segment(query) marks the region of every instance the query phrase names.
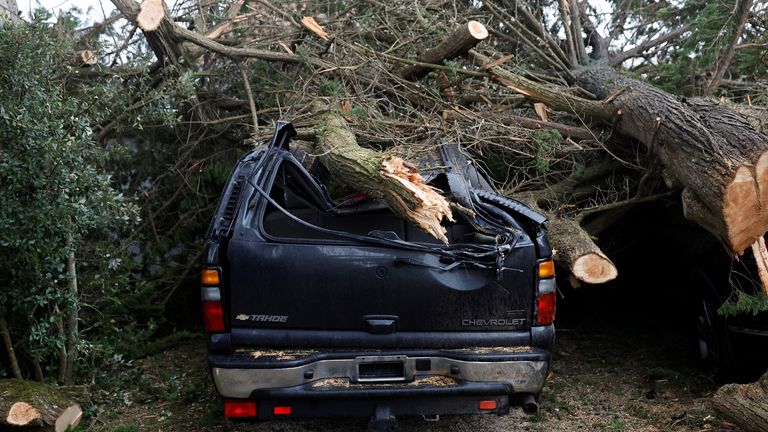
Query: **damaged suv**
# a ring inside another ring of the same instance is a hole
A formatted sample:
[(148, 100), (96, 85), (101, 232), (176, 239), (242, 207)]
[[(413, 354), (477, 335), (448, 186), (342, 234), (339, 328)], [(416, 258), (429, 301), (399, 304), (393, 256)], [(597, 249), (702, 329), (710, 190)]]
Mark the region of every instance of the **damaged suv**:
[(520, 203), (498, 195), (455, 145), (440, 145), (440, 158), (422, 167), (427, 182), (470, 211), (457, 214), (457, 221), (446, 225), (449, 244), (443, 244), (366, 196), (334, 204), (324, 186), (300, 164), (287, 145), (296, 132), (289, 123), (280, 122), (271, 141), (245, 155), (236, 165), (225, 188), (208, 233), (202, 273), (202, 301), (208, 340), (208, 361), (215, 386), (224, 399), (225, 416), (242, 419), (271, 419), (283, 417), (371, 416), (371, 430), (394, 430), (397, 415), (436, 416), (442, 414), (484, 413), (507, 414), (513, 405), (533, 414), (548, 371), (551, 348), (554, 340), (555, 287), (552, 251), (543, 228), (544, 218)]

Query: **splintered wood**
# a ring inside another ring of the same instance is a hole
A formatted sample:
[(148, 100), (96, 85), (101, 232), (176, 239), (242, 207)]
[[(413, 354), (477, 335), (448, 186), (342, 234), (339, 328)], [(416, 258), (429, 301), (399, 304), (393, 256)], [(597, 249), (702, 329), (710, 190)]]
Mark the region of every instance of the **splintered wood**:
[(325, 41), (329, 41), (330, 39), (327, 33), (315, 20), (313, 17), (303, 17), (301, 21), (302, 25), (309, 30)]
[[(416, 166), (398, 157), (388, 157), (381, 161), (379, 169), (381, 175), (398, 183), (405, 189), (411, 193), (418, 205), (408, 207), (403, 201), (403, 207), (407, 208), (409, 219), (413, 221), (422, 229), (434, 237), (447, 244), (446, 230), (441, 223), (444, 218), (450, 221), (454, 221), (449, 203), (437, 190), (425, 183)], [(393, 199), (400, 199), (396, 194), (392, 194)]]
[(393, 212), (412, 222), (429, 234), (447, 244), (446, 230), (441, 224), (443, 218), (453, 221), (450, 203), (433, 188), (424, 182), (416, 166), (398, 157), (382, 154), (376, 151), (359, 146), (351, 129), (341, 113), (324, 107), (326, 111), (317, 119), (322, 125), (315, 136), (315, 147), (321, 153), (319, 159), (337, 178), (356, 190), (383, 201)]
[(764, 290), (768, 295), (768, 250), (766, 246), (764, 238), (762, 236), (751, 246), (758, 270), (759, 276)]

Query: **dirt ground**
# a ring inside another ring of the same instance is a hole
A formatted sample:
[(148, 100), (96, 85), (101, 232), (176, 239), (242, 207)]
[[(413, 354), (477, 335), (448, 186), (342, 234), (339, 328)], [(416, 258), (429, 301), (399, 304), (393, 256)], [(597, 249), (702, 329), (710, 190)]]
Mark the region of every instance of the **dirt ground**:
[[(540, 414), (532, 417), (522, 414), (519, 409), (507, 416), (447, 416), (434, 423), (419, 418), (399, 418), (401, 430), (406, 431), (663, 431), (711, 431), (736, 430), (733, 426), (717, 418), (708, 401), (717, 386), (696, 366), (693, 339), (688, 330), (686, 314), (680, 313), (681, 304), (673, 303), (664, 307), (635, 298), (618, 295), (620, 288), (603, 288), (594, 291), (572, 295), (561, 302), (556, 345), (553, 355), (552, 371), (542, 396)], [(88, 421), (83, 430), (128, 432), (141, 431), (365, 431), (367, 418), (289, 420), (252, 424), (231, 424), (223, 418), (221, 403), (206, 372), (204, 341), (187, 343), (154, 356), (136, 361), (115, 379), (118, 384), (94, 394), (94, 405), (87, 409)]]

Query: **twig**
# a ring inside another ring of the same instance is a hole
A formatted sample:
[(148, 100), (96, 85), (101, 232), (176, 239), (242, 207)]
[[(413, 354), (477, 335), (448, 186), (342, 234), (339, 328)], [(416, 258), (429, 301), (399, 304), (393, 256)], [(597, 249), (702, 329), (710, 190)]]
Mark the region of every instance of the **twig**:
[(583, 220), (586, 216), (602, 212), (619, 209), (628, 206), (632, 206), (643, 203), (655, 201), (659, 199), (673, 195), (675, 191), (670, 191), (661, 193), (642, 197), (635, 197), (628, 199), (608, 204), (597, 206), (582, 210), (577, 218), (579, 221)]
[(0, 312), (0, 335), (6, 347), (6, 352), (8, 356), (10, 363), (12, 371), (14, 377), (18, 379), (22, 379), (22, 377), (18, 362), (12, 342), (10, 334), (7, 323), (3, 315)]
[[(258, 123), (258, 117), (254, 99), (248, 76), (246, 71), (243, 67), (239, 67), (246, 91), (248, 98), (253, 122), (254, 136), (258, 136), (259, 132)], [(247, 61), (245, 65), (247, 66)]]
[[(521, 41), (539, 56), (539, 58), (548, 63), (549, 65), (557, 70), (566, 71), (569, 69), (550, 49), (550, 55), (545, 54), (538, 46), (521, 32), (515, 24), (509, 22), (495, 6), (493, 6), (491, 2), (485, 2), (484, 6), (500, 21), (511, 31), (515, 33), (519, 37)], [(541, 40), (538, 36), (531, 32), (524, 26), (519, 26), (522, 28), (535, 38)], [(492, 29), (492, 33), (508, 38), (510, 36)], [(542, 40), (543, 45), (547, 44)]]

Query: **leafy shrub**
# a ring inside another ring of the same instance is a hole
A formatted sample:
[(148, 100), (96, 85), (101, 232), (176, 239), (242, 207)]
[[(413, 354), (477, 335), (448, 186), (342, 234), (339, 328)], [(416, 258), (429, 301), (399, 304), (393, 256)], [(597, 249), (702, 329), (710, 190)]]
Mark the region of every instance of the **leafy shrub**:
[(74, 50), (71, 42), (41, 24), (0, 27), (0, 126), (0, 268), (5, 269), (0, 276), (0, 314), (8, 323), (22, 363), (32, 364), (37, 371), (62, 374), (62, 360), (90, 346), (70, 324), (83, 320), (80, 309), (90, 316), (98, 316), (102, 311), (91, 309), (97, 304), (106, 307), (116, 306), (112, 293), (126, 290), (129, 282), (126, 272), (127, 259), (118, 240), (121, 232), (138, 220), (138, 207), (113, 187), (111, 177), (104, 167), (112, 152), (96, 145), (91, 127), (93, 117), (89, 104), (67, 88), (71, 69), (68, 60)]

